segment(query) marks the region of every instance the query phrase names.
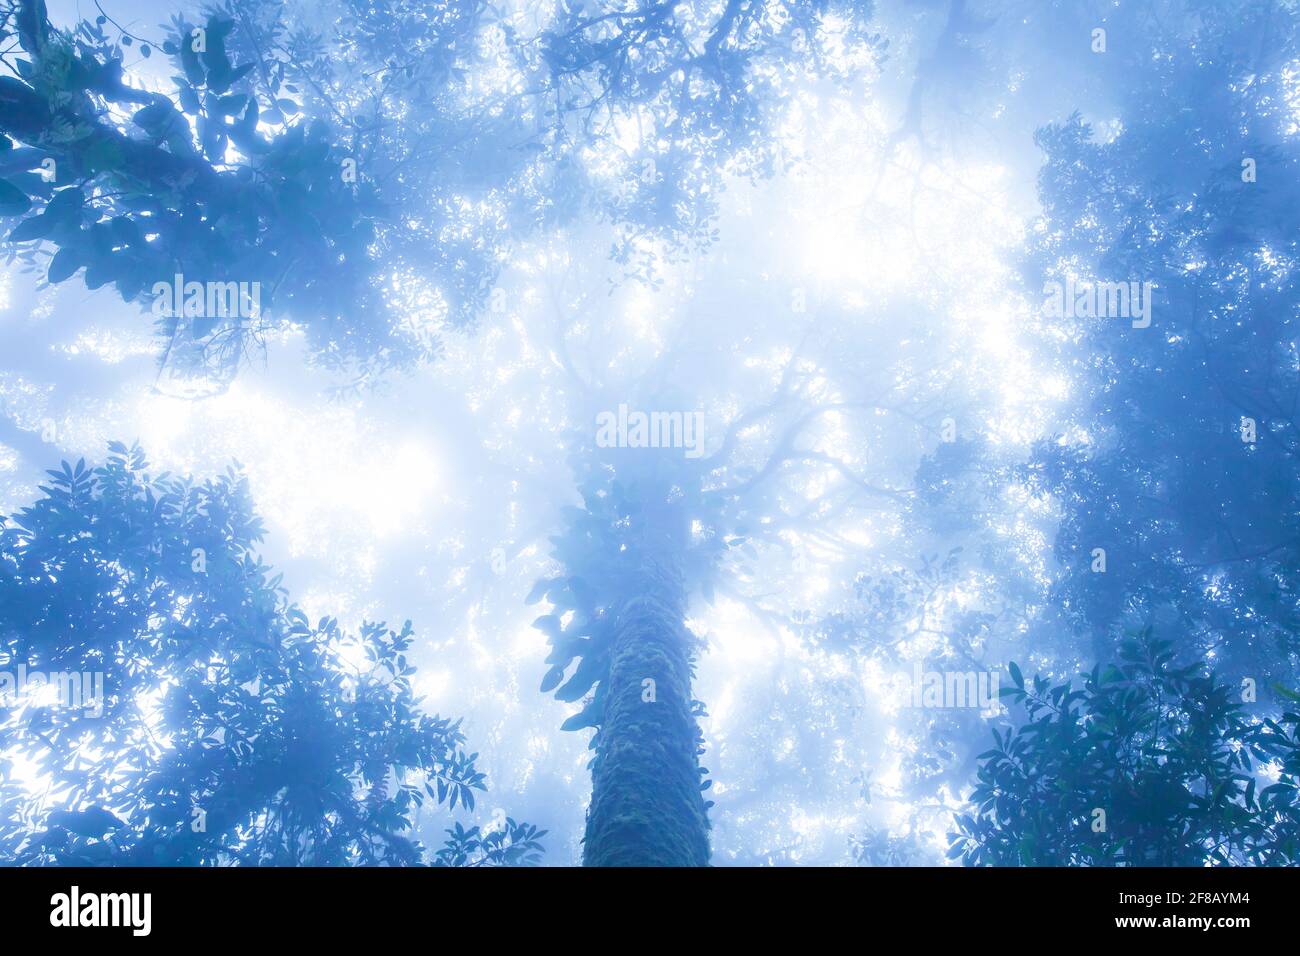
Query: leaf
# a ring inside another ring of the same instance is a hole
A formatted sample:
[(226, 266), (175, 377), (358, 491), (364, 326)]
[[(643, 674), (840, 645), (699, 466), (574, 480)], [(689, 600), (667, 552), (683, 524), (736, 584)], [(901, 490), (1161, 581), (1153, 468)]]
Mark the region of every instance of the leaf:
[(196, 87), (203, 85), (206, 80), (206, 74), (198, 55), (194, 50), (194, 42), (192, 30), (188, 29), (183, 32), (181, 40), (181, 53), (182, 63), (187, 77), (192, 85)]
[(88, 289), (95, 290), (112, 281), (117, 277), (119, 263), (114, 257), (106, 256), (98, 258), (87, 265), (84, 281)]
[(178, 84), (178, 90), (179, 98), (182, 109), (187, 113), (191, 115), (198, 115), (202, 110), (201, 103), (193, 87), (188, 84)]
[(122, 821), (109, 811), (97, 806), (91, 806), (85, 810), (75, 812), (63, 810), (51, 812), (48, 819), (51, 825), (61, 827), (82, 836), (100, 838), (108, 831), (120, 828), (124, 825)]
[(137, 111), (133, 116), (133, 123), (152, 133), (166, 132), (166, 124), (175, 114), (175, 110), (169, 101), (158, 101)]
[(79, 187), (73, 186), (57, 191), (48, 204), (43, 215), (47, 217), (52, 217), (52, 221), (70, 219), (84, 207), (85, 199), (85, 192)]
[(243, 111), (248, 105), (249, 97), (245, 94), (231, 94), (220, 98), (217, 104), (219, 112), (225, 115), (233, 116)]
[(27, 194), (5, 179), (0, 179), (0, 216), (17, 216), (26, 213), (31, 207), (31, 201)]
[(50, 263), (47, 273), (47, 281), (53, 284), (61, 282), (73, 275), (81, 265), (79, 254), (73, 247), (64, 247), (56, 253)]
[(598, 727), (600, 719), (603, 714), (603, 702), (593, 700), (578, 713), (571, 716), (563, 722), (560, 728), (562, 732), (570, 732), (579, 730), (589, 727)]
[(560, 618), (554, 614), (546, 614), (539, 617), (532, 622), (532, 627), (545, 633), (553, 641), (560, 636)]
[(1273, 683), (1273, 688), (1276, 693), (1290, 700), (1300, 702), (1300, 694), (1290, 689), (1279, 683)]
[(40, 215), (23, 220), (9, 235), (9, 241), (14, 242), (21, 242), (44, 238), (53, 228), (56, 222), (47, 215)]
[(537, 603), (546, 592), (549, 586), (553, 583), (553, 579), (539, 579), (533, 586), (525, 600), (525, 605), (531, 605)]
[(565, 702), (574, 702), (582, 698), (601, 677), (607, 660), (606, 655), (586, 655), (581, 661), (570, 679), (556, 691), (556, 699)]
[(255, 65), (251, 62), (242, 65), (234, 70), (230, 76), (229, 83), (232, 84), (237, 82), (251, 72)]
[(540, 693), (547, 693), (557, 687), (563, 678), (565, 669), (559, 666), (555, 666), (550, 669), (544, 677), (540, 687)]

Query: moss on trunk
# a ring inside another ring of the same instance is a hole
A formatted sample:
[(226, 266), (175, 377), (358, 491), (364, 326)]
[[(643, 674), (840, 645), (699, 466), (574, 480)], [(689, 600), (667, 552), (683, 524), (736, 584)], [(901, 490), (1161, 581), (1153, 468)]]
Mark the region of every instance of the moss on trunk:
[(690, 650), (684, 624), (684, 590), (680, 573), (672, 565), (652, 560), (645, 563), (645, 587), (624, 602), (617, 615), (604, 714), (593, 763), (593, 795), (586, 826), (584, 866), (705, 866), (709, 858), (708, 824), (698, 759), (700, 731), (692, 710)]

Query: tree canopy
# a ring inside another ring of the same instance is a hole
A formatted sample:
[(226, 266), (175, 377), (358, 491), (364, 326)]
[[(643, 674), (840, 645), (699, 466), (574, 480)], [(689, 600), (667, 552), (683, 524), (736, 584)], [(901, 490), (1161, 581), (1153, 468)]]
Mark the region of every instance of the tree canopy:
[(0, 0), (0, 215), (11, 264), (0, 298), (0, 682), (0, 840), (3, 863), (362, 864), (1275, 866), (1297, 863), (1300, 634), (1300, 285), (1300, 12), (1283, 0), (1174, 0), (1160, 4), (1010, 0), (581, 0), (433, 3), (404, 0), (215, 0), (156, 24), (127, 0), (64, 23), (39, 0)]
[[(50, 472), (42, 498), (0, 526), (0, 650), (7, 670), (18, 662), (56, 689), (54, 674), (77, 676), (79, 708), (40, 692), (2, 711), (7, 815), (0, 826), (0, 857), (4, 862), (119, 865), (368, 864), (410, 865), (425, 860), (425, 849), (410, 835), (424, 802), (471, 809), (486, 783), (456, 721), (422, 713), (409, 680), (415, 669), (404, 656), (414, 638), (409, 621), (398, 632), (376, 622), (349, 636), (333, 618), (310, 623), (255, 552), (264, 530), (249, 501), (247, 481), (234, 471), (200, 482), (150, 472), (143, 450), (115, 445), (104, 465), (90, 470), (82, 461)], [(454, 865), (536, 861), (544, 831), (511, 819), (494, 832), (466, 831), (458, 822), (433, 860)], [(33, 795), (9, 777), (18, 761), (41, 788)]]

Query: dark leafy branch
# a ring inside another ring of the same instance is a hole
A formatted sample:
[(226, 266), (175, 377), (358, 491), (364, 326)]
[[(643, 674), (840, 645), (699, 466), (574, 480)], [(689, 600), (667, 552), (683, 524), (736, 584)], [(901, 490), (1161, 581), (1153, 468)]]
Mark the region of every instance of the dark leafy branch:
[[(254, 550), (263, 528), (250, 506), (246, 481), (234, 471), (204, 482), (150, 474), (142, 451), (115, 444), (105, 465), (93, 469), (80, 462), (51, 471), (41, 499), (0, 523), (0, 663), (6, 672), (99, 674), (98, 706), (20, 695), (0, 711), (0, 751), (36, 767), (34, 780), (15, 780), (8, 765), (0, 768), (0, 860), (13, 864), (244, 865), (420, 864), (427, 858), (415, 835), (424, 804), (471, 810), (486, 785), (456, 721), (421, 712), (410, 681), (415, 669), (405, 658), (414, 638), (409, 622), (397, 631), (369, 622), (353, 636), (328, 617), (314, 624), (293, 604)], [(457, 836), (429, 861), (444, 865), (535, 863), (544, 831), (511, 820), (503, 832), (481, 837), (471, 846)], [(349, 666), (342, 654), (349, 645), (364, 652), (364, 666)]]

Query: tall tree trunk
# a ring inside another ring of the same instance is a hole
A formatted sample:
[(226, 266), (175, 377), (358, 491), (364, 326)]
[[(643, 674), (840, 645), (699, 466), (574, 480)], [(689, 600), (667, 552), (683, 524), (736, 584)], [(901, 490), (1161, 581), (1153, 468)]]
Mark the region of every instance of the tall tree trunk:
[(682, 576), (673, 557), (647, 556), (641, 565), (645, 585), (623, 603), (616, 618), (606, 701), (593, 766), (593, 794), (586, 825), (584, 866), (705, 866), (709, 858), (708, 824), (697, 752), (701, 736), (692, 708), (690, 649), (684, 624), (685, 592)]

